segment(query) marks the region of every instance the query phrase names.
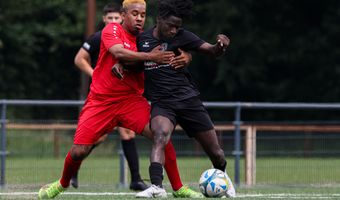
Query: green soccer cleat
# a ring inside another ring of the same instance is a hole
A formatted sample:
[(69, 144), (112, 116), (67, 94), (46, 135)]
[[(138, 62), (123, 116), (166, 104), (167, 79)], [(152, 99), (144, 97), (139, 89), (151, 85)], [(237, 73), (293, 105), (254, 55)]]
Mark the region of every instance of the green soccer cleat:
[(187, 186), (183, 186), (178, 190), (173, 192), (173, 196), (176, 198), (202, 198), (204, 197), (203, 194), (202, 194), (191, 189)]
[(62, 187), (59, 180), (56, 181), (50, 184), (48, 184), (44, 186), (39, 190), (38, 197), (40, 199), (51, 199), (55, 197), (66, 190), (66, 189)]

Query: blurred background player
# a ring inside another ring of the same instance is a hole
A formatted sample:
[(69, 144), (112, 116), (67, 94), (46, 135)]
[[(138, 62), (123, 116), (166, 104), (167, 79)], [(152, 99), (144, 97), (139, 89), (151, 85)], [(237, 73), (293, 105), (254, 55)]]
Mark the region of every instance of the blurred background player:
[[(118, 131), (120, 135), (123, 151), (125, 156), (130, 170), (131, 178), (130, 189), (138, 191), (146, 189), (147, 185), (142, 181), (139, 171), (139, 166), (138, 155), (136, 146), (135, 141), (135, 133), (131, 130), (120, 127), (117, 127)], [(100, 48), (101, 35), (102, 31), (100, 30), (92, 35), (87, 39), (79, 50), (75, 57), (74, 62), (77, 67), (82, 71), (91, 77), (95, 68), (99, 54)], [(103, 23), (102, 27), (110, 23), (117, 23), (121, 24), (123, 20), (121, 13), (121, 5), (110, 3), (104, 6), (103, 11), (102, 21)], [(71, 181), (71, 185), (76, 188), (78, 187), (78, 173), (72, 177)], [(108, 134), (102, 136), (95, 145), (97, 145), (104, 141)]]
[[(188, 68), (181, 68), (177, 69), (170, 65), (160, 65), (151, 61), (144, 64), (145, 84), (145, 96), (151, 103), (151, 127), (154, 137), (150, 160), (149, 172), (152, 185), (147, 190), (137, 193), (136, 197), (147, 198), (153, 198), (155, 194), (164, 193), (162, 197), (166, 197), (166, 193), (162, 185), (163, 177), (164, 153), (164, 147), (168, 142), (175, 127), (178, 123), (185, 131), (189, 137), (193, 137), (201, 145), (215, 168), (225, 172), (227, 163), (224, 156), (224, 152), (219, 145), (214, 126), (210, 117), (199, 97), (200, 94), (190, 75)], [(222, 55), (228, 46), (230, 41), (228, 37), (222, 34), (217, 35), (216, 40), (216, 44), (211, 44), (204, 41), (193, 33), (182, 28), (183, 19), (191, 16), (193, 4), (192, 0), (158, 0), (158, 13), (156, 26), (140, 34), (137, 40), (138, 50), (142, 52), (148, 52), (158, 45), (162, 46), (164, 51), (172, 51), (176, 54), (186, 51), (196, 51), (216, 57)], [(228, 197), (235, 197), (235, 190), (233, 184), (228, 176), (228, 190), (225, 195)]]

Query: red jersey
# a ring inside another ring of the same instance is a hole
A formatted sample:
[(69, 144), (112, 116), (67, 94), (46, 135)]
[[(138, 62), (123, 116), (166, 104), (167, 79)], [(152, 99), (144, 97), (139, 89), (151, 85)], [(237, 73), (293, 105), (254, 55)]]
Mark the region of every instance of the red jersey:
[(100, 47), (100, 51), (98, 61), (93, 73), (92, 82), (90, 89), (93, 94), (97, 94), (104, 95), (108, 97), (112, 100), (119, 100), (128, 98), (132, 95), (142, 95), (144, 91), (144, 76), (143, 72), (138, 73), (134, 73), (124, 72), (124, 79), (122, 80), (118, 79), (111, 71), (112, 66), (113, 66), (119, 61), (109, 52), (109, 48), (117, 44), (121, 44), (125, 46), (123, 47), (132, 51), (137, 51), (136, 42), (136, 36), (132, 35), (125, 30), (120, 24), (114, 23), (109, 23), (102, 31), (101, 42)]

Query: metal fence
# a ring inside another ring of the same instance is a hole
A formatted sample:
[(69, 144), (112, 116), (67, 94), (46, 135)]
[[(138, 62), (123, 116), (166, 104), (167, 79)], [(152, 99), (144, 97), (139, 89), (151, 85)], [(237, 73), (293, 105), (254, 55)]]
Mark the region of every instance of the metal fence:
[[(291, 110), (340, 110), (340, 104), (334, 103), (257, 103), (235, 102), (204, 102), (204, 104), (207, 108), (222, 109), (228, 109), (234, 112), (233, 121), (231, 127), (234, 132), (234, 146), (233, 150), (234, 162), (234, 171), (235, 169), (234, 180), (236, 185), (240, 185), (240, 171), (241, 167), (240, 164), (241, 156), (246, 153), (241, 148), (241, 131), (246, 129), (249, 140), (246, 145), (249, 148), (254, 150), (257, 147), (253, 144), (256, 142), (256, 129), (253, 125), (245, 126), (241, 114), (243, 110), (270, 110), (274, 109)], [(1, 173), (0, 182), (1, 186), (5, 186), (5, 173), (7, 152), (6, 141), (6, 126), (8, 121), (7, 118), (7, 108), (11, 106), (61, 106), (78, 107), (83, 105), (84, 101), (62, 100), (0, 100), (1, 108), (1, 149), (0, 153), (1, 159)], [(249, 161), (250, 177), (254, 175), (254, 164), (255, 160), (256, 150), (254, 151), (248, 151), (251, 153), (248, 155)], [(120, 152), (120, 169), (121, 167), (120, 178), (121, 182), (125, 180), (124, 176), (126, 176), (124, 172), (124, 156), (122, 152)], [(231, 126), (223, 126), (225, 127), (220, 127), (221, 129), (225, 128), (229, 130)], [(339, 127), (332, 127), (338, 132)], [(249, 181), (253, 183), (253, 180)]]

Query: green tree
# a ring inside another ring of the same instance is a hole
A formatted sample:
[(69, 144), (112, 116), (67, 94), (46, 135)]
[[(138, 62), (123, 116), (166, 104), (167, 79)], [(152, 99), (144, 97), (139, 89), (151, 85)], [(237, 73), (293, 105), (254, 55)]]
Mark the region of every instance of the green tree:
[[(50, 99), (75, 98), (77, 93), (72, 86), (77, 85), (78, 79), (77, 71), (73, 68), (73, 58), (83, 39), (85, 10), (84, 5), (81, 0), (74, 1), (58, 0), (52, 0), (48, 1), (42, 0), (27, 1), (23, 0), (17, 0), (13, 1), (1, 1), (2, 12), (0, 14), (1, 25), (0, 38), (1, 63), (0, 70), (1, 77), (0, 82), (1, 87), (0, 98), (13, 98), (18, 99), (22, 98), (37, 99)], [(69, 90), (64, 89), (72, 87)]]
[[(339, 43), (340, 27), (338, 23), (340, 19), (340, 0), (298, 0), (273, 1), (269, 0), (217, 0), (211, 1), (195, 0), (195, 15), (192, 20), (184, 21), (184, 26), (204, 39), (209, 42), (215, 42), (216, 34), (223, 33), (229, 36), (231, 40), (231, 44), (225, 55), (216, 60), (211, 58), (194, 54), (193, 62), (190, 69), (201, 91), (203, 100), (234, 101), (294, 101), (321, 102), (338, 101), (340, 94), (339, 83), (340, 64)], [(42, 99), (78, 99), (79, 71), (74, 67), (73, 58), (84, 39), (86, 21), (86, 1), (80, 0), (67, 1), (63, 0), (14, 0), (0, 2), (0, 98), (15, 99), (19, 98)], [(146, 29), (155, 23), (157, 0), (148, 0)], [(106, 2), (97, 0), (97, 20), (99, 22), (102, 8)]]
[[(312, 1), (302, 0), (298, 1), (292, 0), (279, 1), (263, 0), (259, 1), (251, 0), (239, 1), (235, 0), (223, 1), (225, 0), (207, 1), (196, 0), (197, 15), (191, 25), (206, 38), (212, 38), (215, 33), (222, 32), (230, 36), (231, 44), (226, 56), (222, 57), (218, 62), (208, 60), (204, 58), (196, 58), (195, 66), (199, 67), (199, 71), (195, 73), (198, 78), (204, 98), (216, 100), (239, 101), (301, 101), (310, 102), (321, 101), (325, 102), (338, 101), (339, 97), (339, 43), (340, 27), (336, 24), (340, 19), (340, 2), (335, 0), (322, 1), (318, 0)], [(217, 89), (209, 90), (212, 86)]]

